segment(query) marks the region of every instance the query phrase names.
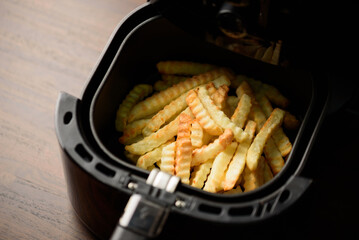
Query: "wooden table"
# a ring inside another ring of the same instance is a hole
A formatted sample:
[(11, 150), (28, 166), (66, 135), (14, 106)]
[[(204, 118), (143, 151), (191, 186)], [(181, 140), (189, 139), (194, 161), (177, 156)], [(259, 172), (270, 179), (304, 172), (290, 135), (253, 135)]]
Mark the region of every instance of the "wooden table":
[(68, 199), (58, 144), (54, 128), (54, 119), (55, 107), (59, 91), (64, 91), (79, 97), (91, 72), (116, 25), (131, 11), (147, 1), (141, 0), (31, 0), (22, 1), (1, 0), (0, 5), (0, 239), (94, 239), (77, 218)]

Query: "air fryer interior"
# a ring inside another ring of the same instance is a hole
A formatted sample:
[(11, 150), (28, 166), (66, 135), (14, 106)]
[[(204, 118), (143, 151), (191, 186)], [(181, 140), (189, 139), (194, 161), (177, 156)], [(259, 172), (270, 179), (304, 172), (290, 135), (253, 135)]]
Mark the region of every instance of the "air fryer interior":
[[(157, 62), (163, 60), (186, 60), (217, 64), (217, 65), (229, 67), (239, 74), (244, 74), (275, 86), (291, 101), (289, 111), (297, 116), (300, 120), (304, 119), (309, 112), (314, 90), (311, 75), (304, 71), (275, 66), (247, 58), (194, 37), (170, 23), (169, 21), (161, 17), (154, 17), (141, 24), (130, 33), (120, 47), (111, 66), (92, 100), (90, 114), (91, 129), (97, 143), (108, 156), (118, 164), (123, 165), (137, 171), (142, 171), (124, 157), (124, 148), (118, 141), (119, 134), (115, 129), (115, 117), (119, 105), (134, 85), (141, 83), (153, 83), (160, 79), (155, 66)], [(302, 127), (297, 132), (288, 134), (295, 150), (297, 140)], [(291, 158), (292, 153), (287, 160), (288, 165)]]

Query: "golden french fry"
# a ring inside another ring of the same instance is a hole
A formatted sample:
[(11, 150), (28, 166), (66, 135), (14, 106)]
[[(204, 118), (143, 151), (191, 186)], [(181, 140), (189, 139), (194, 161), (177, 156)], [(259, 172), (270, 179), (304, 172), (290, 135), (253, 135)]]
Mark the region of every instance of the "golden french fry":
[[(286, 135), (281, 127), (280, 126), (272, 135), (272, 137), (276, 145), (280, 152), (283, 157), (287, 156), (290, 152), (292, 148), (292, 145), (289, 139)], [(268, 118), (273, 110), (272, 106), (268, 99), (261, 91), (260, 93), (256, 94), (256, 98), (263, 111)], [(289, 113), (287, 111), (284, 116), (283, 122), (283, 126), (285, 124), (285, 120)]]
[(156, 162), (160, 160), (161, 160), (162, 151), (163, 147), (167, 146), (169, 144), (175, 140), (173, 139), (172, 139), (151, 151), (145, 154), (138, 158), (136, 166), (146, 169), (152, 165)]
[(203, 129), (199, 123), (197, 119), (194, 119), (191, 126), (191, 142), (193, 147), (196, 148), (201, 147), (204, 143), (203, 141), (204, 133)]
[[(132, 144), (130, 145), (125, 146), (125, 149), (129, 152), (138, 155), (142, 155), (156, 148), (166, 142), (170, 139), (177, 135), (177, 134), (179, 119), (178, 115), (175, 119), (157, 131), (146, 137), (140, 141)], [(182, 112), (184, 112), (189, 115), (191, 115), (191, 111), (187, 108)]]
[(213, 82), (208, 82), (210, 83), (206, 84), (206, 88), (210, 96), (212, 96), (217, 90), (217, 89), (214, 84)]
[(160, 167), (161, 171), (163, 171), (173, 175), (175, 174), (175, 170), (174, 168), (175, 164), (176, 142), (173, 142), (163, 147), (161, 155), (161, 162)]
[(292, 114), (288, 112), (287, 111), (284, 117), (283, 124), (283, 125), (286, 129), (293, 130), (297, 129), (299, 127), (300, 123), (300, 121)]
[(130, 144), (130, 142), (134, 142), (133, 141), (136, 137), (142, 133), (142, 130), (150, 120), (151, 119), (142, 119), (135, 121), (127, 125), (126, 126), (123, 132), (123, 135), (119, 138), (119, 142), (123, 144)]
[(264, 170), (263, 177), (264, 183), (265, 183), (271, 180), (272, 178), (273, 180), (273, 174), (267, 161), (265, 161), (264, 164)]
[(237, 107), (239, 100), (239, 98), (235, 96), (228, 96), (227, 101), (227, 108), (229, 109), (225, 110), (225, 112), (227, 115), (228, 116), (232, 116), (234, 112)]
[(227, 74), (228, 70), (221, 68), (195, 76), (186, 80), (155, 94), (136, 104), (129, 113), (128, 122), (131, 122), (135, 120), (139, 119), (157, 112), (173, 100), (180, 96), (182, 94), (195, 87), (199, 85), (204, 84), (217, 78), (222, 75)]
[(194, 149), (192, 153), (192, 161), (191, 166), (196, 166), (202, 163), (214, 158), (216, 155), (222, 151), (232, 142), (233, 138), (233, 134), (231, 130), (230, 129), (226, 129), (223, 134), (218, 137), (214, 142), (209, 144), (208, 146), (206, 145), (200, 148)]
[(243, 176), (243, 182), (244, 180), (243, 186), (245, 190), (243, 191), (246, 192), (247, 192), (255, 189), (259, 187), (264, 184), (264, 175), (265, 163), (265, 159), (261, 156), (258, 162), (258, 167), (257, 169), (252, 171), (247, 167), (245, 168)]
[(272, 45), (268, 47), (264, 53), (263, 57), (260, 59), (264, 62), (270, 63), (273, 55), (273, 45)]
[(280, 53), (281, 49), (282, 41), (279, 40), (275, 45), (275, 47), (273, 51), (272, 60), (271, 58), (271, 63), (275, 65), (278, 65), (279, 61)]
[(190, 116), (182, 112), (179, 116), (179, 121), (177, 137), (176, 144), (175, 170), (175, 175), (181, 178), (181, 182), (189, 184), (190, 170), (191, 163), (192, 159), (192, 146), (190, 136), (191, 135), (190, 130), (192, 119)]
[(252, 105), (250, 113), (251, 118), (256, 122), (257, 126), (257, 132), (262, 127), (267, 118), (263, 112), (256, 99), (253, 91), (251, 87), (248, 83), (247, 81), (243, 81), (238, 88), (237, 87), (236, 93), (240, 98), (245, 94), (249, 96), (251, 99), (251, 103)]
[(247, 120), (252, 106), (251, 101), (251, 97), (246, 94), (243, 94), (231, 118), (231, 121), (235, 123), (238, 127), (243, 128)]
[(271, 85), (263, 83), (261, 87), (262, 87), (263, 93), (267, 96), (270, 101), (276, 105), (277, 105), (282, 108), (287, 108), (290, 102), (289, 103), (289, 99), (284, 96), (278, 89)]
[(210, 173), (214, 158), (209, 160), (197, 166), (195, 166), (191, 175), (190, 183), (192, 187), (200, 188), (200, 189), (204, 186), (204, 182), (206, 181), (209, 174)]
[(283, 157), (287, 156), (291, 151), (292, 147), (292, 145), (289, 139), (286, 135), (283, 130), (284, 129), (280, 127), (273, 132), (272, 137), (275, 143), (275, 144)]
[(201, 63), (185, 61), (161, 61), (156, 64), (158, 71), (162, 74), (168, 74), (189, 75), (194, 75), (203, 73), (214, 69), (217, 68), (215, 65)]
[(227, 101), (229, 88), (227, 85), (223, 85), (219, 87), (213, 94), (209, 94), (215, 105), (221, 110), (225, 109)]
[(274, 175), (275, 175), (280, 172), (284, 165), (284, 160), (281, 154), (275, 144), (271, 137), (269, 138), (266, 143), (264, 147), (264, 153), (267, 161)]
[(119, 107), (116, 114), (116, 119), (115, 124), (117, 131), (118, 131), (122, 132), (124, 129), (127, 123), (127, 118), (129, 113), (135, 104), (136, 104), (151, 93), (152, 93), (152, 86), (147, 84), (139, 84), (134, 87), (128, 94), (119, 106)]
[(285, 111), (282, 110), (278, 108), (277, 108), (275, 109), (274, 109), (270, 116), (254, 139), (251, 145), (248, 150), (246, 161), (248, 168), (252, 171), (256, 169), (257, 168), (259, 159), (263, 151), (264, 146), (268, 139), (272, 134), (282, 123), (284, 117)]
[(198, 121), (199, 123), (209, 134), (214, 135), (219, 135), (223, 133), (221, 127), (216, 124), (210, 116), (209, 114), (199, 99), (196, 91), (195, 90), (191, 90), (188, 94), (186, 100), (187, 103), (193, 114)]
[(184, 110), (187, 106), (186, 100), (187, 92), (186, 92), (171, 102), (151, 118), (151, 119), (143, 129), (142, 132), (144, 136), (147, 136), (156, 131), (164, 124), (170, 119), (177, 115)]
[(243, 171), (245, 167), (246, 161), (246, 157), (248, 149), (252, 141), (255, 134), (256, 128), (256, 123), (253, 121), (248, 121), (247, 126), (246, 124), (245, 132), (247, 132), (249, 137), (238, 146), (232, 160), (229, 165), (223, 181), (223, 185), (224, 191), (227, 191), (233, 188)]
[(198, 92), (198, 96), (200, 100), (211, 117), (221, 128), (226, 129), (228, 128), (232, 130), (234, 136), (238, 142), (242, 142), (247, 136), (246, 132), (245, 134), (243, 130), (243, 129), (238, 127), (226, 116), (224, 112), (219, 109), (218, 108), (213, 102), (210, 98), (207, 91), (204, 87), (199, 87)]
[(204, 187), (203, 190), (211, 192), (217, 192), (223, 189), (222, 186), (222, 180), (226, 169), (233, 156), (234, 152), (235, 152), (238, 145), (237, 141), (232, 143), (228, 145), (224, 151), (218, 154), (214, 160), (211, 171), (206, 182)]

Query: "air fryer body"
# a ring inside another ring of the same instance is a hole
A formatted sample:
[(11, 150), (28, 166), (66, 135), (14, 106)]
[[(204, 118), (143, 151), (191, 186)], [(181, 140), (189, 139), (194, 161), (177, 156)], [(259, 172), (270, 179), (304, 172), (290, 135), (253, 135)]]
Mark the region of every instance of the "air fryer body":
[[(326, 112), (329, 92), (327, 86), (319, 83), (327, 78), (319, 72), (293, 68), (283, 68), (254, 60), (215, 46), (189, 34), (164, 18), (151, 3), (147, 3), (137, 9), (122, 21), (112, 36), (80, 99), (62, 92), (58, 100), (56, 115), (56, 127), (67, 184), (69, 198), (78, 216), (95, 235), (102, 239), (108, 239), (122, 214), (129, 198), (134, 193), (141, 194), (151, 201), (166, 202), (169, 212), (168, 218), (159, 239), (190, 239), (232, 236), (240, 234), (249, 239), (261, 236), (265, 237), (268, 231), (274, 237), (279, 230), (277, 224), (285, 224), (289, 216), (293, 217), (293, 209), (298, 209), (306, 200), (306, 193), (312, 182), (310, 176), (313, 172), (310, 156), (310, 151)], [(128, 92), (137, 83), (154, 83), (157, 79), (155, 63), (161, 60), (176, 60), (178, 59), (213, 63), (232, 68), (238, 73), (245, 74), (271, 84), (290, 97), (292, 102), (290, 110), (301, 119), (301, 125), (298, 131), (290, 135), (293, 145), (293, 149), (284, 168), (273, 180), (256, 190), (247, 193), (232, 195), (224, 195), (208, 193), (180, 183), (176, 191), (171, 195), (147, 186), (146, 182), (149, 172), (138, 168), (124, 157), (122, 146), (117, 141), (119, 136), (115, 130), (114, 121), (117, 108)], [(298, 211), (295, 219), (300, 219), (302, 211)], [(177, 205), (178, 200), (185, 204)], [(132, 188), (135, 183), (138, 188)]]

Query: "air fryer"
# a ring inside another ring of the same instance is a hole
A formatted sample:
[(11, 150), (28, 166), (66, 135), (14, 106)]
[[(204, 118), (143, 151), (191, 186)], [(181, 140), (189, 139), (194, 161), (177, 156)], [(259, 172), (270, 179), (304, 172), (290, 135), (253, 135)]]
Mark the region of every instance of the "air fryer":
[[(298, 204), (312, 183), (310, 151), (328, 109), (330, 92), (327, 77), (319, 68), (313, 68), (313, 63), (306, 63), (294, 48), (293, 35), (283, 33), (286, 25), (276, 26), (277, 18), (271, 18), (265, 27), (254, 21), (244, 24), (246, 31), (269, 40), (280, 38), (289, 43), (283, 48), (283, 58), (291, 64), (283, 66), (266, 63), (231, 51), (206, 40), (206, 33), (221, 34), (218, 26), (223, 27), (218, 19), (225, 13), (238, 14), (237, 9), (225, 1), (184, 1), (180, 8), (176, 8), (178, 1), (150, 1), (132, 12), (120, 23), (111, 38), (89, 80), (80, 99), (65, 93), (61, 93), (58, 100), (56, 112), (56, 130), (60, 146), (69, 197), (75, 211), (84, 224), (100, 239), (145, 239), (149, 238), (164, 239), (172, 239), (221, 238), (241, 232), (241, 236), (248, 238), (265, 235), (255, 230), (259, 228), (276, 232), (272, 228), (289, 209)], [(139, 83), (153, 83), (159, 78), (155, 65), (160, 60), (184, 60), (210, 63), (231, 68), (237, 73), (244, 74), (274, 86), (291, 98), (291, 106), (289, 110), (300, 119), (301, 123), (296, 133), (291, 136), (293, 148), (282, 171), (272, 180), (254, 191), (240, 194), (227, 195), (210, 193), (181, 183), (174, 177), (158, 171), (151, 172), (138, 168), (123, 155), (124, 148), (117, 140), (119, 136), (115, 129), (114, 122), (118, 106), (133, 86)], [(252, 14), (258, 14), (257, 9), (259, 3), (268, 1), (241, 1), (247, 4), (253, 3), (253, 7), (240, 10), (249, 12), (243, 22), (253, 18)], [(268, 16), (278, 16), (278, 5), (268, 9)], [(293, 19), (296, 15), (289, 14), (286, 18)], [(188, 19), (196, 23), (189, 27)]]

